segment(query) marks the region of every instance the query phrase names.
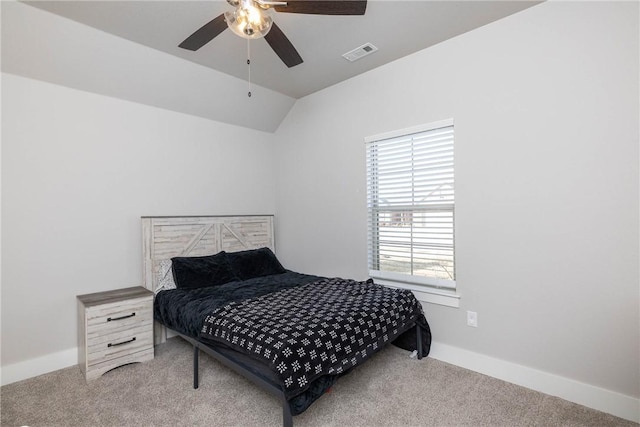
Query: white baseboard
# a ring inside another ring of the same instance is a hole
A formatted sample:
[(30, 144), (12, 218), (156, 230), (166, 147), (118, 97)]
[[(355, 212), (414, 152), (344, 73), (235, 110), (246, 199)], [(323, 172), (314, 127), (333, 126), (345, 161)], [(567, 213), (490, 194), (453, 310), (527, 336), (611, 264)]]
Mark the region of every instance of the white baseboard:
[(0, 368), (0, 373), (1, 385), (5, 385), (71, 366), (78, 364), (78, 350), (76, 347), (66, 350), (51, 354), (4, 366)]
[[(640, 422), (640, 399), (583, 383), (563, 377), (484, 355), (433, 341), (431, 348), (430, 357), (544, 393), (551, 395), (635, 422)], [(56, 353), (5, 366), (0, 369), (1, 384), (5, 385), (77, 364), (78, 358), (77, 347)]]
[(433, 342), (429, 356), (433, 358), (515, 384), (551, 395), (631, 421), (640, 422), (640, 399), (629, 396), (545, 372), (441, 343)]

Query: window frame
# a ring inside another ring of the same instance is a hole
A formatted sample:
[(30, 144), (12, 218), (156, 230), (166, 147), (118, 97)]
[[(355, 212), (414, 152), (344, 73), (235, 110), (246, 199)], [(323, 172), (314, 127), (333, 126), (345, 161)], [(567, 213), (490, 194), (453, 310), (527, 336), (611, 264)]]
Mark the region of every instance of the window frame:
[[(453, 280), (446, 280), (433, 277), (425, 277), (401, 273), (396, 273), (371, 269), (371, 260), (377, 256), (373, 252), (372, 232), (367, 224), (367, 265), (369, 274), (378, 283), (392, 287), (409, 289), (413, 291), (417, 298), (422, 301), (453, 307), (459, 307), (460, 296), (457, 292), (456, 274)], [(447, 127), (454, 127), (454, 119), (448, 119), (369, 136), (364, 138), (367, 160), (369, 155), (369, 145), (376, 142)], [(451, 207), (453, 226), (453, 249), (454, 273), (456, 269), (456, 264), (455, 201), (455, 197)], [(367, 183), (366, 187), (368, 200), (370, 191), (369, 184), (371, 171), (367, 166), (366, 171)], [(372, 206), (367, 205), (367, 222), (373, 217)], [(455, 132), (454, 134), (454, 163), (455, 161)]]

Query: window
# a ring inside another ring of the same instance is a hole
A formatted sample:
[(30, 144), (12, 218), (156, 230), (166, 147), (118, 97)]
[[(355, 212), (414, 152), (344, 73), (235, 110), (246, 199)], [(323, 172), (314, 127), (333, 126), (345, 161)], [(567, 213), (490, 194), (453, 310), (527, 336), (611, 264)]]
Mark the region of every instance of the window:
[(455, 289), (455, 255), (454, 232), (455, 205), (454, 190), (454, 137), (453, 120), (418, 127), (366, 138), (367, 165), (368, 241), (369, 263), (369, 273), (372, 277), (397, 282), (451, 289)]

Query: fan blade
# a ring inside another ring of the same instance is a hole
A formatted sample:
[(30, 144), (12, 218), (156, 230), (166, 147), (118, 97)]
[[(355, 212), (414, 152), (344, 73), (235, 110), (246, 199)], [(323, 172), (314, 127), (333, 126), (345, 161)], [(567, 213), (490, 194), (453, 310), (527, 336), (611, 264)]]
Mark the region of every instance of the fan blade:
[(278, 26), (273, 22), (270, 31), (264, 36), (265, 39), (274, 51), (289, 68), (293, 67), (302, 63), (303, 61), (293, 45)]
[(309, 14), (332, 15), (364, 15), (366, 10), (367, 4), (367, 0), (287, 0), (287, 6), (275, 6), (275, 10), (278, 12), (292, 13)]
[(223, 13), (203, 26), (191, 35), (180, 44), (179, 47), (193, 51), (196, 51), (216, 37), (228, 27)]

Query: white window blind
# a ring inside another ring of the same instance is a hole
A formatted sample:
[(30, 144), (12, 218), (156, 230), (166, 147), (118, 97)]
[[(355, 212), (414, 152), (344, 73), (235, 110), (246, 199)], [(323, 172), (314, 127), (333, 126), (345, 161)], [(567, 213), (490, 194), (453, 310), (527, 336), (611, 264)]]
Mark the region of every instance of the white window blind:
[(454, 186), (454, 131), (452, 122), (445, 122), (410, 130), (403, 134), (390, 134), (366, 139), (367, 163), (368, 243), (370, 276), (378, 278), (415, 284), (449, 288), (455, 288), (455, 263), (454, 230), (455, 207)]

